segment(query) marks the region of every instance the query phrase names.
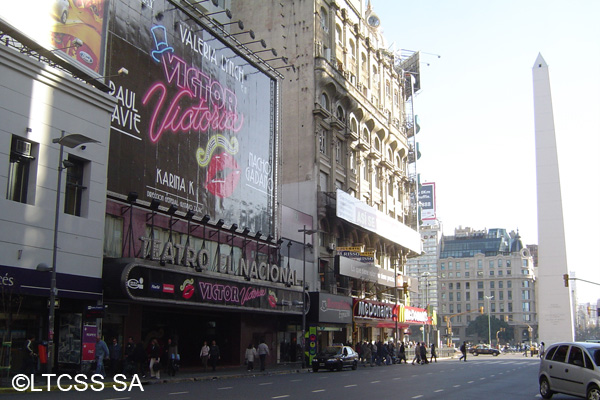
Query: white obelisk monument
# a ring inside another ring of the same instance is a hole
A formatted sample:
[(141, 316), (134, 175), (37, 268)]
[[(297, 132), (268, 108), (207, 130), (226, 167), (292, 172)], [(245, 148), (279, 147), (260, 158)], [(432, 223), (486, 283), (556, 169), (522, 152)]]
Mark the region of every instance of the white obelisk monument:
[(539, 342), (544, 341), (547, 346), (555, 341), (574, 341), (574, 327), (570, 291), (565, 285), (563, 276), (568, 273), (559, 171), (549, 74), (548, 66), (540, 53), (533, 67), (534, 114), (535, 128), (537, 187), (538, 237), (538, 270), (537, 295)]

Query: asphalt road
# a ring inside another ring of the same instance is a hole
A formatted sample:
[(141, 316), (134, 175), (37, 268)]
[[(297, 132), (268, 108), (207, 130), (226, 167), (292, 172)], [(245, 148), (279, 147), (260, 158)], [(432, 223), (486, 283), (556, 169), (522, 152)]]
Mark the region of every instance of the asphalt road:
[[(107, 386), (101, 391), (87, 390), (81, 393), (74, 390), (30, 393), (2, 394), (2, 400), (32, 398), (47, 400), (119, 400), (152, 399), (187, 400), (208, 399), (215, 400), (256, 399), (348, 400), (357, 399), (408, 399), (463, 400), (474, 399), (531, 400), (540, 398), (537, 382), (538, 358), (526, 358), (519, 354), (511, 355), (469, 357), (467, 362), (450, 359), (440, 360), (436, 363), (425, 365), (398, 365), (374, 367), (360, 367), (357, 371), (347, 370), (340, 372), (296, 373), (281, 375), (251, 376), (240, 378), (144, 385), (142, 391), (140, 387), (132, 387), (130, 391), (118, 391)], [(574, 399), (569, 396), (555, 395), (554, 399)]]

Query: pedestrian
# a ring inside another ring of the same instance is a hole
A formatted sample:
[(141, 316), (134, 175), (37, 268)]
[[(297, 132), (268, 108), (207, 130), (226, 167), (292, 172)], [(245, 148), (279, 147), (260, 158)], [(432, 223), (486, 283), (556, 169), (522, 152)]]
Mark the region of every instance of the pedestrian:
[(404, 342), (401, 342), (400, 347), (398, 353), (398, 362), (400, 365), (403, 359), (406, 365), (407, 364), (407, 360), (406, 355), (405, 346)]
[(431, 357), (430, 362), (433, 362), (434, 357), (437, 364), (437, 356), (435, 343), (432, 343), (430, 349), (431, 347)]
[(371, 360), (371, 366), (373, 366), (376, 364), (377, 358), (377, 353), (378, 349), (377, 344), (374, 340), (372, 343), (371, 350), (372, 355)]
[(135, 347), (134, 338), (130, 336), (127, 343), (125, 347), (123, 362), (123, 371), (125, 375), (132, 375), (137, 372), (134, 356)]
[(420, 346), (421, 362), (422, 365), (429, 363), (427, 359), (427, 346), (425, 342), (422, 342)]
[(149, 367), (150, 371), (150, 375), (152, 379), (160, 379), (160, 371), (161, 367), (160, 360), (161, 350), (160, 352), (160, 347), (156, 338), (154, 338), (151, 342)]
[(379, 366), (381, 366), (382, 361), (383, 357), (383, 343), (380, 341), (378, 341), (376, 345), (377, 345), (376, 360), (376, 364)]
[(121, 372), (121, 365), (122, 351), (121, 347), (118, 343), (117, 338), (113, 338), (112, 342), (109, 348), (110, 362), (110, 370), (113, 375), (117, 374)]
[(208, 354), (209, 359), (212, 369), (213, 372), (216, 371), (216, 367), (218, 362), (220, 359), (220, 350), (215, 340), (212, 340), (212, 342), (209, 351), (209, 356)]
[(262, 338), (257, 350), (257, 353), (259, 357), (260, 361), (260, 371), (265, 371), (266, 365), (266, 358), (268, 354), (269, 356), (269, 349), (266, 343), (264, 338)]
[(210, 348), (207, 343), (207, 341), (204, 341), (200, 354), (201, 362), (205, 373), (207, 371), (208, 365), (209, 356)]
[(420, 345), (418, 341), (415, 346), (415, 353), (414, 357), (412, 361), (412, 365), (416, 364), (415, 363), (415, 360), (419, 365), (421, 362), (421, 356)]
[(248, 371), (252, 371), (254, 366), (254, 361), (258, 354), (256, 349), (252, 343), (250, 343), (247, 348), (245, 352), (245, 361), (247, 365), (247, 369)]
[(364, 357), (363, 359), (365, 363), (365, 367), (367, 362), (370, 366), (373, 366), (372, 359), (372, 355), (371, 344), (366, 342), (364, 342), (365, 346), (364, 351), (363, 350)]
[(175, 376), (178, 365), (177, 361), (179, 356), (177, 343), (169, 337), (167, 344), (167, 347), (165, 352), (167, 359), (167, 374), (170, 376)]
[(36, 369), (37, 359), (37, 355), (34, 350), (35, 346), (34, 345), (35, 335), (29, 335), (25, 343), (24, 348), (24, 354), (23, 373), (28, 374), (34, 374)]
[(135, 374), (140, 375), (144, 378), (146, 377), (146, 371), (148, 364), (148, 357), (146, 352), (144, 349), (144, 345), (140, 340), (135, 346), (133, 353), (133, 362), (135, 366)]
[(463, 355), (459, 358), (459, 362), (460, 361), (464, 358), (465, 363), (467, 360), (467, 354), (466, 341), (464, 341), (460, 348), (459, 348), (462, 354)]
[(545, 344), (543, 341), (540, 343), (539, 350), (539, 357), (542, 359), (545, 353)]
[(100, 375), (104, 378), (106, 374), (104, 364), (105, 360), (109, 358), (109, 350), (105, 342), (101, 338), (100, 334), (97, 334), (96, 339), (95, 352), (96, 368), (95, 373)]

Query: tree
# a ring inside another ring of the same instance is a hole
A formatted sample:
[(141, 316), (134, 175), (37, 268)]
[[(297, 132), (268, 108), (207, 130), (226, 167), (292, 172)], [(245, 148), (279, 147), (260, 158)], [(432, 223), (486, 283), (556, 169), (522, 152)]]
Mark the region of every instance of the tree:
[[(492, 339), (493, 342), (496, 338), (496, 334), (498, 333), (498, 340), (506, 342), (512, 340), (514, 337), (514, 329), (505, 322), (493, 316), (489, 317), (489, 323), (491, 334), (488, 335), (488, 315), (480, 315), (474, 320), (470, 322), (466, 330), (466, 335), (471, 335), (476, 334), (480, 340), (487, 341), (489, 335)], [(500, 331), (502, 327), (505, 331)]]

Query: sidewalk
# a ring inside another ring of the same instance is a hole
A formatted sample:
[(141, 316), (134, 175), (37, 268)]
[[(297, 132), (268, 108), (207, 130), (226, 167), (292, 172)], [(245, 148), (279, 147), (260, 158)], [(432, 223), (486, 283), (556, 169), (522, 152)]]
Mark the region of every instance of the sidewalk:
[[(226, 366), (218, 367), (214, 372), (210, 369), (206, 372), (201, 368), (196, 367), (192, 368), (183, 368), (174, 376), (168, 376), (165, 371), (161, 371), (161, 379), (152, 379), (148, 376), (138, 378), (143, 385), (212, 380), (231, 379), (252, 376), (277, 375), (286, 374), (308, 372), (308, 368), (302, 370), (300, 362), (296, 363), (287, 363), (272, 365), (268, 365), (265, 371), (261, 372), (259, 368), (255, 367), (254, 371), (247, 371), (247, 366)], [(5, 393), (19, 393), (12, 387), (12, 378), (2, 378), (0, 385), (0, 394)], [(47, 379), (38, 374), (35, 386), (36, 389), (48, 390)], [(108, 377), (103, 380), (105, 387), (109, 387), (116, 384), (112, 377)], [(52, 377), (50, 385), (50, 390), (54, 391), (59, 389), (56, 383), (56, 377)], [(127, 382), (131, 382), (131, 378), (127, 377)], [(92, 382), (88, 377), (85, 382)], [(72, 381), (63, 385), (73, 384)], [(69, 374), (74, 377), (76, 373)]]

